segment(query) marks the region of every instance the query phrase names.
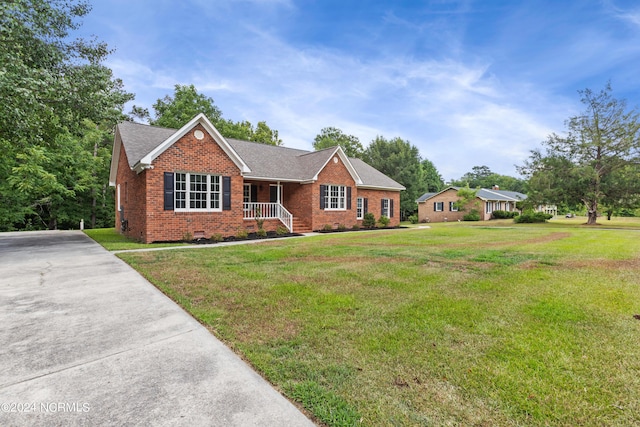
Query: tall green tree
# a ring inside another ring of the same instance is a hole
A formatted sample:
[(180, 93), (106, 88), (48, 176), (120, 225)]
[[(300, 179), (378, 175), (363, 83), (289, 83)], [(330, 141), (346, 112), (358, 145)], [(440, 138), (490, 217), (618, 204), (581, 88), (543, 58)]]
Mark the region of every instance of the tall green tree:
[(41, 147), (32, 147), (24, 153), (18, 155), (19, 164), (13, 168), (13, 173), (7, 180), (19, 193), (32, 195), (32, 208), (35, 214), (27, 216), (28, 228), (67, 228), (78, 227), (78, 222), (83, 218), (88, 228), (102, 227), (113, 224), (113, 194), (108, 187), (108, 178), (113, 136), (109, 130), (100, 128), (86, 118), (82, 124), (82, 136), (79, 137), (68, 132), (61, 132), (49, 145), (46, 151)]
[(444, 189), (445, 185), (444, 181), (442, 177), (433, 163), (428, 159), (423, 159), (421, 162), (423, 179), (426, 186), (425, 192), (438, 192)]
[(71, 39), (70, 33), (80, 26), (79, 20), (91, 10), (85, 1), (25, 0), (12, 0), (0, 4), (0, 148), (3, 152), (0, 162), (0, 230), (57, 227), (62, 205), (74, 199), (77, 193), (84, 185), (75, 174), (85, 153), (80, 141), (84, 132), (83, 123), (85, 118), (108, 129), (124, 117), (121, 109), (133, 96), (125, 92), (121, 81), (113, 77), (111, 70), (101, 64), (110, 52), (106, 45), (95, 40)]
[[(204, 114), (224, 137), (256, 142), (273, 145), (282, 145), (282, 141), (279, 137), (277, 130), (272, 130), (264, 121), (260, 121), (255, 127), (248, 121), (240, 121), (236, 122), (223, 118), (221, 110), (215, 104), (214, 99), (198, 92), (194, 85), (182, 85), (176, 84), (173, 96), (167, 95), (163, 98), (157, 100), (153, 105), (155, 118), (150, 120), (151, 125), (175, 129), (179, 129), (200, 113)], [(145, 120), (149, 118), (148, 110), (140, 107), (134, 106), (129, 114), (132, 118)]]
[(628, 169), (632, 174), (640, 162), (640, 116), (635, 109), (628, 109), (625, 101), (613, 97), (611, 86), (609, 82), (602, 91), (595, 93), (589, 89), (579, 91), (585, 110), (582, 114), (571, 118), (566, 122), (567, 130), (565, 135), (552, 134), (542, 144), (544, 148), (532, 151), (530, 158), (520, 169), (521, 173), (530, 178), (530, 185), (538, 199), (543, 202), (558, 203), (551, 197), (559, 197), (569, 205), (581, 203), (585, 206), (588, 214), (587, 224), (596, 224), (598, 213), (602, 203), (616, 199), (614, 193), (624, 193), (634, 181), (633, 179), (620, 179)]
[(364, 148), (356, 136), (344, 134), (342, 130), (332, 127), (326, 127), (321, 130), (321, 132), (314, 138), (313, 147), (316, 151), (336, 146), (340, 146), (348, 157), (362, 158), (364, 152)]
[(488, 166), (484, 165), (482, 166), (474, 166), (471, 171), (466, 173), (459, 180), (453, 180), (451, 184), (455, 186), (470, 186), (470, 188), (486, 188), (490, 189), (496, 186), (503, 190), (515, 191), (523, 193), (527, 193), (527, 184), (526, 180), (521, 179), (511, 176), (494, 173)]
[(282, 145), (282, 141), (279, 137), (277, 130), (273, 130), (267, 125), (265, 121), (260, 121), (255, 127), (248, 121), (235, 122), (231, 120), (220, 119), (212, 123), (224, 137), (237, 139), (247, 141), (257, 142), (265, 144), (274, 145), (278, 146)]
[(606, 213), (608, 221), (615, 214), (623, 213), (623, 211), (631, 211), (640, 207), (640, 164), (629, 164), (603, 178), (603, 187), (607, 189), (602, 200), (603, 211)]
[(159, 99), (152, 105), (155, 112), (155, 119), (149, 121), (151, 125), (173, 129), (179, 129), (186, 124), (198, 114), (203, 113), (214, 123), (221, 119), (222, 114), (212, 98), (198, 92), (194, 85), (184, 85), (176, 84), (174, 88), (174, 92), (173, 96), (167, 95), (163, 98)]
[(494, 174), (487, 165), (480, 166), (476, 166), (472, 167), (472, 171), (465, 174), (461, 179), (469, 183), (470, 187), (474, 187), (478, 186), (483, 187), (486, 180)]
[(406, 218), (417, 210), (416, 199), (426, 192), (426, 185), (423, 175), (421, 160), (418, 149), (409, 142), (399, 138), (388, 140), (381, 136), (377, 136), (367, 147), (363, 155), (363, 160), (407, 188), (400, 193), (400, 208), (402, 218)]

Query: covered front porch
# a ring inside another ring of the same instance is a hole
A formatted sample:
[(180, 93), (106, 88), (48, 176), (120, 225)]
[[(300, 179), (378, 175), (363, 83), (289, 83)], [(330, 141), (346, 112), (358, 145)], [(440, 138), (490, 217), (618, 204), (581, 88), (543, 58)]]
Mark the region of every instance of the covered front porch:
[[(297, 183), (261, 181), (245, 181), (243, 195), (243, 218), (245, 221), (266, 220), (276, 220), (291, 232), (306, 232), (311, 231), (293, 205), (299, 205), (293, 202), (297, 199), (296, 194), (301, 191), (301, 185)], [(291, 210), (288, 206), (292, 206)]]
[(293, 216), (280, 202), (243, 202), (243, 220), (255, 220), (264, 219), (262, 220), (277, 219), (291, 232), (293, 232)]

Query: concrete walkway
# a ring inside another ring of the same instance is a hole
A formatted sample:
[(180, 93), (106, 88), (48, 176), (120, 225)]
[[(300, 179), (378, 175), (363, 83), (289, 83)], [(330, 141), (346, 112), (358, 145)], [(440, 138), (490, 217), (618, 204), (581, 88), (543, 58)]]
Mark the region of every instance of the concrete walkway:
[(238, 357), (185, 312), (128, 266), (82, 233), (81, 231), (0, 233), (0, 426), (140, 425), (161, 426), (314, 426), (309, 420)]

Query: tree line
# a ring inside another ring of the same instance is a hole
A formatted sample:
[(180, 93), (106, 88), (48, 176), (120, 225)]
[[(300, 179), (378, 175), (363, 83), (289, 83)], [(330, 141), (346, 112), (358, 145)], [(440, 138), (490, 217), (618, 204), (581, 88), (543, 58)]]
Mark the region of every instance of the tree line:
[[(147, 109), (135, 106), (126, 114), (124, 106), (134, 99), (134, 94), (125, 91), (123, 84), (103, 62), (111, 52), (106, 44), (95, 40), (72, 39), (71, 35), (91, 9), (88, 2), (81, 0), (9, 0), (0, 4), (0, 183), (0, 231), (34, 229), (77, 228), (79, 219), (84, 218), (88, 227), (109, 227), (113, 225), (114, 193), (107, 185), (115, 125), (124, 120), (142, 121), (153, 125), (178, 129), (199, 113), (204, 112), (224, 137), (277, 145), (283, 144), (277, 132), (261, 120), (256, 124), (226, 119), (212, 98), (200, 94), (193, 85), (175, 85), (174, 93), (157, 100), (152, 106), (153, 114)], [(487, 166), (478, 166), (447, 185), (491, 188), (494, 184), (503, 189), (527, 193), (532, 203), (554, 203), (565, 209), (585, 209), (589, 215), (589, 223), (594, 223), (600, 211), (609, 215), (627, 212), (640, 207), (640, 120), (636, 110), (627, 108), (625, 101), (613, 98), (611, 85), (596, 94), (589, 89), (579, 92), (586, 111), (568, 120), (564, 135), (551, 134), (518, 170), (525, 179), (496, 174)], [(399, 137), (389, 139), (379, 135), (365, 147), (358, 138), (334, 127), (324, 127), (314, 139), (313, 147), (317, 150), (340, 145), (348, 156), (360, 158), (406, 187), (401, 194), (401, 215), (405, 218), (417, 210), (415, 200), (425, 192), (437, 192), (445, 188), (445, 183), (433, 162), (420, 156), (417, 147)]]

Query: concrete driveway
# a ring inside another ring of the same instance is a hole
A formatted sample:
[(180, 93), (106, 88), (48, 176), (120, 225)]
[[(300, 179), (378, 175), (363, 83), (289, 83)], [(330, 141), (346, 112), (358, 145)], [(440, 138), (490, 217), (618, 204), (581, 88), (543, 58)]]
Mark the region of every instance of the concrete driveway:
[(314, 426), (309, 420), (239, 358), (185, 312), (128, 266), (82, 233), (56, 232), (0, 233), (0, 426), (61, 425), (122, 426), (126, 425), (189, 426)]

